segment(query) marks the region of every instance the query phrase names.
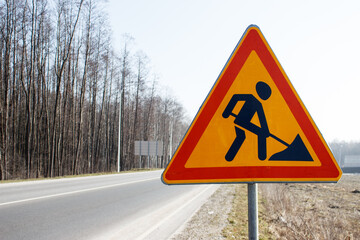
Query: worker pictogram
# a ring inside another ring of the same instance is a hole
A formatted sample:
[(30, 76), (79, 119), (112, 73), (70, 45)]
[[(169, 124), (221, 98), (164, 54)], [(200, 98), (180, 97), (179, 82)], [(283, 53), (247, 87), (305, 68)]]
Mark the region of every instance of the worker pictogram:
[[(226, 161), (232, 161), (246, 138), (246, 135), (244, 129), (252, 133), (257, 135), (258, 143), (258, 156), (259, 160), (265, 160), (267, 156), (266, 146), (267, 138), (271, 137), (283, 144), (288, 148), (271, 156), (268, 160), (277, 161), (275, 160), (298, 161), (313, 161), (313, 160), (298, 133), (293, 142), (289, 144), (273, 134), (269, 132), (269, 130), (262, 104), (253, 94), (235, 94), (233, 96), (222, 114), (223, 118), (227, 118), (230, 116), (234, 117), (235, 130), (236, 136), (225, 157)], [(260, 99), (264, 101), (268, 99), (271, 95), (271, 88), (265, 82), (259, 81), (256, 85), (256, 91)], [(239, 101), (244, 101), (244, 104), (237, 115), (232, 112), (234, 108)], [(251, 120), (257, 112), (257, 114), (261, 126), (254, 125)]]
[[(228, 118), (230, 115), (235, 117), (234, 123), (236, 124), (235, 129), (236, 135), (235, 139), (227, 153), (225, 157), (226, 161), (232, 161), (241, 146), (245, 140), (246, 136), (245, 132), (242, 128), (243, 128), (257, 135), (258, 143), (258, 157), (261, 161), (266, 159), (266, 138), (270, 136), (270, 134), (261, 102), (252, 94), (236, 94), (232, 96), (232, 97), (222, 115), (224, 118)], [(271, 88), (265, 83), (260, 81), (256, 85), (256, 90), (258, 95), (262, 100), (266, 100), (270, 97), (271, 93)], [(232, 112), (238, 101), (243, 101), (245, 102), (239, 113), (236, 115), (232, 113)], [(260, 123), (260, 127), (250, 122), (255, 114), (257, 113)], [(240, 128), (236, 126), (238, 126), (242, 127)]]
[(337, 181), (341, 176), (341, 171), (326, 143), (286, 75), (260, 30), (257, 26), (249, 26), (234, 51), (204, 102), (162, 176), (163, 181), (167, 184), (220, 182), (290, 182)]

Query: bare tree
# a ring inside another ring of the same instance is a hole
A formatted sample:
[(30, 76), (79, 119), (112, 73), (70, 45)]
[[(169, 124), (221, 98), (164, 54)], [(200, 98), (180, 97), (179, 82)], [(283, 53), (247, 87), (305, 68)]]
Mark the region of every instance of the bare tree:
[[(56, 130), (57, 108), (60, 95), (60, 88), (62, 79), (66, 64), (70, 55), (71, 51), (72, 44), (78, 21), (80, 17), (81, 10), (84, 0), (82, 0), (78, 3), (78, 7), (76, 13), (75, 19), (72, 19), (71, 16), (72, 12), (68, 2), (59, 0), (58, 4), (57, 19), (56, 47), (55, 58), (55, 63), (54, 63), (56, 79), (55, 92), (55, 99), (52, 120), (53, 121), (51, 134), (52, 140), (51, 159), (49, 171), (52, 178), (54, 175), (54, 166), (55, 162), (57, 141)], [(62, 33), (68, 32), (70, 33), (67, 35)]]
[(9, 94), (10, 70), (10, 63), (11, 43), (13, 34), (14, 16), (15, 6), (14, 1), (7, 0), (9, 1), (5, 1), (5, 6), (0, 6), (6, 12), (2, 18), (3, 23), (1, 29), (1, 50), (3, 61), (1, 61), (1, 75), (0, 73), (1, 81), (0, 87), (1, 111), (1, 115), (0, 124), (1, 128), (0, 133), (1, 137), (0, 152), (0, 179), (7, 179), (7, 175), (8, 173), (7, 169), (8, 149), (8, 127), (9, 123), (8, 121), (9, 105), (8, 98)]
[[(107, 2), (99, 0), (58, 0), (54, 5), (45, 0), (28, 0), (24, 1), (6, 0), (0, 2), (0, 179), (40, 177), (48, 177), (89, 172), (110, 171), (116, 169), (116, 155), (121, 155), (121, 171), (141, 166), (134, 155), (134, 140), (163, 140), (166, 153), (175, 146), (187, 121), (182, 121), (183, 115), (182, 107), (173, 98), (160, 96), (155, 81), (150, 83), (151, 70), (146, 55), (140, 52), (135, 54), (129, 49), (133, 47), (131, 36), (126, 35), (122, 41), (124, 47), (119, 55), (113, 51), (111, 44), (111, 30), (101, 5)], [(121, 151), (116, 151), (119, 140), (121, 144)], [(122, 139), (117, 139), (120, 132)], [(121, 126), (117, 125), (121, 118)], [(119, 114), (120, 103), (122, 107)]]

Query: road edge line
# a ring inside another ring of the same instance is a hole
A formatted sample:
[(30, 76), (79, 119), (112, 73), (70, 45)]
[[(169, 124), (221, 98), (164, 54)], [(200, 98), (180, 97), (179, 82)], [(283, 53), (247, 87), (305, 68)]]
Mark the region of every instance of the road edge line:
[(8, 202), (0, 203), (0, 207), (4, 206), (9, 205), (26, 202), (31, 201), (39, 200), (56, 197), (69, 195), (78, 193), (82, 193), (91, 191), (109, 188), (114, 187), (131, 184), (136, 183), (138, 183), (152, 180), (159, 179), (159, 177), (153, 177), (155, 178), (151, 178), (140, 180), (130, 182), (122, 183), (115, 184), (97, 187), (79, 190), (68, 192), (55, 194), (43, 196), (38, 197), (30, 198), (19, 200)]

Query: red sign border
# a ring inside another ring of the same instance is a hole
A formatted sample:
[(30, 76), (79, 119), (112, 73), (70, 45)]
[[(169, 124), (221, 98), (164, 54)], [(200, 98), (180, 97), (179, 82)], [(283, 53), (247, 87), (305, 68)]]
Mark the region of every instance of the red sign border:
[[(191, 125), (183, 140), (163, 174), (162, 179), (165, 184), (220, 182), (331, 182), (335, 182), (339, 180), (341, 176), (341, 170), (337, 164), (332, 154), (306, 109), (301, 101), (271, 49), (258, 27), (254, 25), (250, 25), (239, 42), (209, 94)], [(321, 163), (321, 166), (316, 166), (312, 167), (306, 166), (250, 166), (228, 167), (190, 168), (185, 168), (186, 163), (219, 106), (246, 60), (252, 51), (255, 51), (270, 75), (305, 135)]]

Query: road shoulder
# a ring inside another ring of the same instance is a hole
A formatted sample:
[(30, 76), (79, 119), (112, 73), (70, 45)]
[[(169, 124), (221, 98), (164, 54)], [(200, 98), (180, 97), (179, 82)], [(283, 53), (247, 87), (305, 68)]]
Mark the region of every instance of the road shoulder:
[(235, 191), (235, 185), (225, 184), (220, 186), (218, 190), (212, 195), (192, 217), (192, 218), (183, 225), (183, 227), (176, 232), (171, 239), (173, 240), (204, 239), (212, 239), (217, 240), (224, 239), (222, 232), (223, 228), (227, 225), (228, 221), (228, 215), (232, 207)]

